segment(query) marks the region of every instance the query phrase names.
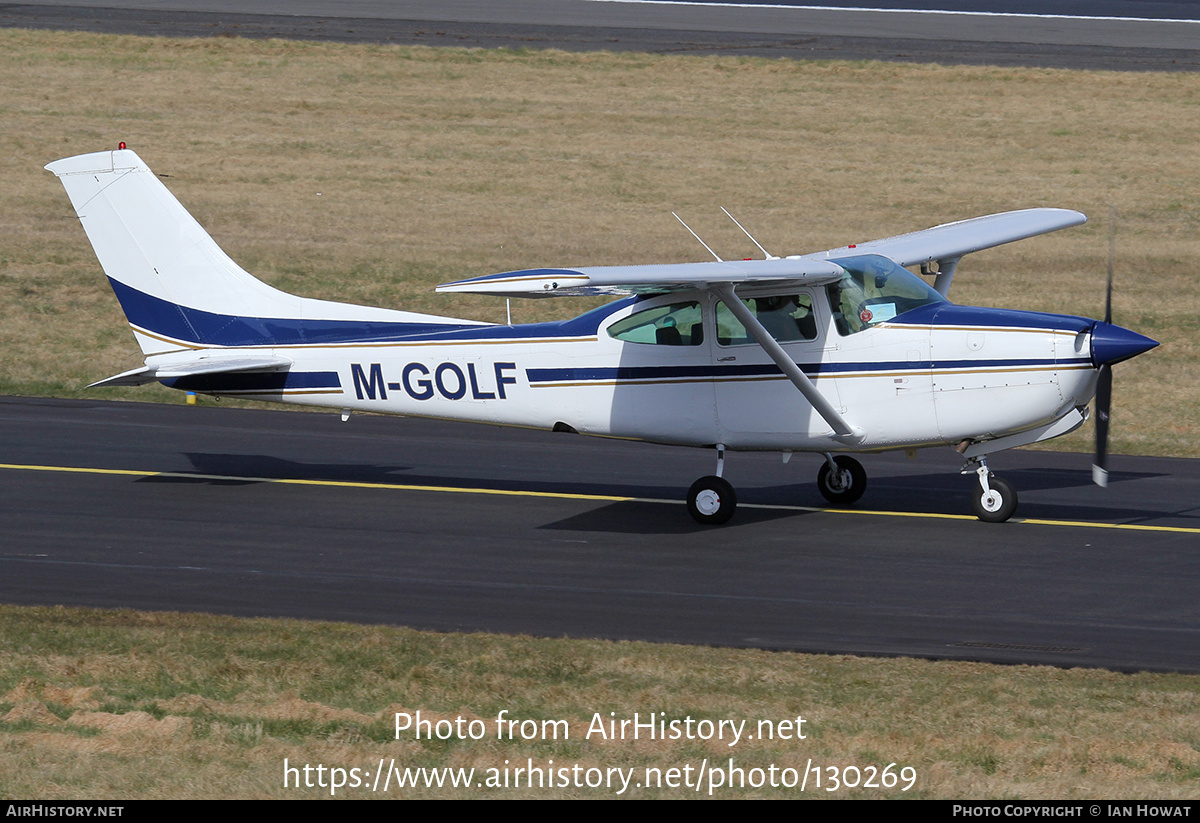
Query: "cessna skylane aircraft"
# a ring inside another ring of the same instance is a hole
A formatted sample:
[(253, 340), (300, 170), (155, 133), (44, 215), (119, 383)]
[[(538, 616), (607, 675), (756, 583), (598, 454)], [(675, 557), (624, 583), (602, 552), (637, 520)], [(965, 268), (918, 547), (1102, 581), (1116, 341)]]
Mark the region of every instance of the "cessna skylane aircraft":
[[(145, 365), (92, 385), (137, 385), (156, 381), (180, 390), (340, 408), (344, 418), (356, 410), (487, 422), (714, 449), (716, 474), (697, 480), (688, 493), (689, 512), (702, 524), (724, 523), (734, 514), (737, 494), (723, 475), (726, 450), (809, 452), (825, 455), (816, 481), (824, 498), (841, 507), (862, 497), (867, 475), (850, 453), (951, 446), (966, 460), (962, 473), (976, 475), (973, 509), (982, 521), (1004, 522), (1016, 510), (1017, 493), (987, 469), (988, 454), (1065, 435), (1085, 422), (1092, 397), (1098, 397), (1096, 481), (1103, 485), (1111, 366), (1156, 346), (1155, 341), (1110, 323), (1073, 316), (960, 306), (946, 299), (955, 270), (963, 255), (1086, 222), (1078, 211), (1042, 208), (996, 214), (813, 254), (683, 264), (531, 269), (471, 278), (437, 286), (439, 292), (518, 296), (622, 295), (619, 299), (568, 321), (502, 325), (303, 298), (279, 291), (250, 276), (227, 256), (133, 151), (121, 149), (66, 158), (45, 166), (61, 180), (144, 354)], [(905, 266), (936, 276), (932, 286)]]

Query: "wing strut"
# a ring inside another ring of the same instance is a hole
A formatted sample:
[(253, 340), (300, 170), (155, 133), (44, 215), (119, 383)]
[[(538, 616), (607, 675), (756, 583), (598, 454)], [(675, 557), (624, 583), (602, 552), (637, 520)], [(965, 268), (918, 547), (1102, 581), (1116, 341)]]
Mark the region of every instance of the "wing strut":
[(741, 323), (832, 429), (837, 437), (855, 440), (861, 439), (862, 434), (849, 425), (824, 396), (820, 394), (811, 381), (745, 305), (736, 295), (732, 283), (713, 284), (711, 290)]
[(944, 297), (948, 297), (948, 291), (957, 266), (961, 258), (957, 257), (939, 260), (939, 269), (934, 286), (935, 290)]

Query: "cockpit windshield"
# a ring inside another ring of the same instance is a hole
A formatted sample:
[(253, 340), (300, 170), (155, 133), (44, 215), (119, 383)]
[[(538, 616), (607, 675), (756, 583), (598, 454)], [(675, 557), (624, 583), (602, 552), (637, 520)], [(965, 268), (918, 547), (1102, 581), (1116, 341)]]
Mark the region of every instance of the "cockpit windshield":
[(844, 336), (859, 332), (921, 306), (948, 301), (923, 280), (887, 258), (876, 255), (862, 255), (832, 260), (846, 271), (840, 281), (826, 286), (837, 332)]

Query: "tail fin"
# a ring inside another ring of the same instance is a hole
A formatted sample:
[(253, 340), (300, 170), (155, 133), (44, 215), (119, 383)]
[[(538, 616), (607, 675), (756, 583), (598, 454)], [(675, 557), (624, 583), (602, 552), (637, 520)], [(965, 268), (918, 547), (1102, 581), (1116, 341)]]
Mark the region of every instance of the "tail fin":
[(133, 150), (120, 149), (65, 158), (46, 165), (62, 183), (146, 356), (185, 349), (233, 346), (290, 345), (380, 339), (453, 326), (477, 325), (470, 321), (302, 298), (278, 290), (254, 278), (227, 256)]

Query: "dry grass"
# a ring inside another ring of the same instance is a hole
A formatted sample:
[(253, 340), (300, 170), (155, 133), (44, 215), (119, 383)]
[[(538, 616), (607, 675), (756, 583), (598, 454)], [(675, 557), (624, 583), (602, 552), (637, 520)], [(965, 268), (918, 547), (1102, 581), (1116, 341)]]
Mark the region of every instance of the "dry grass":
[[(1195, 677), (910, 660), (879, 660), (644, 644), (436, 634), (393, 628), (145, 613), (0, 607), (0, 798), (272, 798), (328, 795), (328, 790), (283, 788), (283, 762), (373, 769), (381, 757), (405, 767), (490, 767), (526, 763), (645, 769), (735, 761), (745, 767), (804, 768), (809, 759), (824, 766), (912, 766), (918, 778), (912, 790), (841, 790), (838, 797), (1191, 799), (1200, 773), (1200, 694)], [(666, 712), (669, 719), (804, 720), (805, 740), (721, 742), (584, 739), (595, 712), (603, 717)], [(481, 719), (490, 731), (478, 742), (416, 740), (406, 731), (396, 740), (394, 713), (419, 711), (424, 719)], [(570, 740), (526, 741), (495, 740), (494, 717), (504, 708), (516, 719), (567, 720)], [(608, 797), (605, 789), (391, 790), (388, 797)], [(717, 790), (722, 797), (799, 797), (797, 789)], [(685, 789), (631, 790), (630, 797), (684, 797), (693, 793)], [(372, 797), (361, 787), (339, 796)], [(809, 788), (804, 797), (831, 796)]]
[[(1200, 456), (1200, 403), (1194, 369), (1200, 303), (1198, 225), (1200, 76), (618, 54), (521, 53), (216, 39), (190, 41), (7, 30), (0, 32), (0, 109), (9, 148), (0, 158), (6, 193), (0, 209), (0, 306), (4, 307), (2, 391), (80, 395), (78, 386), (138, 364), (136, 350), (59, 186), (40, 166), (55, 158), (129, 142), (237, 260), (277, 286), (314, 296), (499, 320), (504, 306), (494, 299), (432, 295), (434, 282), (525, 266), (680, 261), (706, 257), (668, 214), (679, 209), (725, 256), (747, 256), (756, 250), (716, 209), (725, 204), (776, 253), (815, 250), (992, 211), (1040, 205), (1073, 206), (1094, 216), (1089, 226), (968, 258), (951, 296), (962, 302), (1097, 315), (1101, 310), (1109, 203), (1121, 208), (1116, 319), (1164, 341), (1163, 348), (1118, 370), (1114, 446), (1126, 452)], [(569, 316), (587, 307), (577, 300), (518, 304), (516, 320)], [(105, 391), (102, 396), (168, 397), (166, 390)]]

